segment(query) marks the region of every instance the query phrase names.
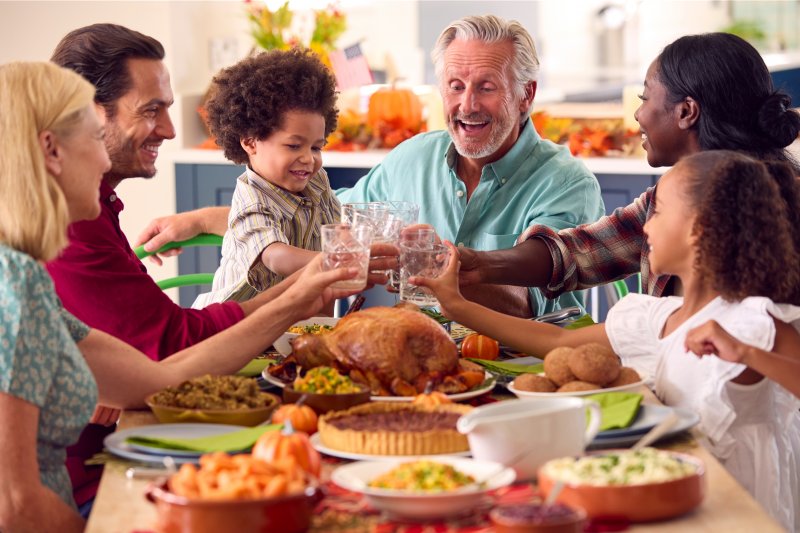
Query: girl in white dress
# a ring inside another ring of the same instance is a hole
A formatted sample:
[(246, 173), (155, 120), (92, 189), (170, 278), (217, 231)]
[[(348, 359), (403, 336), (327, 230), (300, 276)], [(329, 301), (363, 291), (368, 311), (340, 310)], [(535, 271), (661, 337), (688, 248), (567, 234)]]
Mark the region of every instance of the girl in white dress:
[[(656, 193), (656, 214), (644, 225), (652, 268), (656, 274), (678, 276), (684, 296), (661, 298), (637, 294), (627, 295), (610, 310), (606, 323), (572, 330), (503, 315), (463, 299), (458, 288), (458, 254), (454, 253), (446, 273), (437, 279), (419, 278), (410, 281), (431, 287), (448, 317), (529, 354), (543, 355), (554, 348), (596, 342), (612, 348), (626, 364), (652, 377), (656, 395), (667, 405), (692, 409), (700, 415), (699, 429), (705, 446), (779, 523), (791, 531), (800, 531), (800, 399), (789, 391), (800, 391), (800, 268), (800, 236), (792, 230), (800, 226), (800, 189), (789, 167), (781, 163), (763, 163), (732, 151), (705, 151), (684, 158), (660, 179)], [(703, 356), (719, 352), (723, 357)]]

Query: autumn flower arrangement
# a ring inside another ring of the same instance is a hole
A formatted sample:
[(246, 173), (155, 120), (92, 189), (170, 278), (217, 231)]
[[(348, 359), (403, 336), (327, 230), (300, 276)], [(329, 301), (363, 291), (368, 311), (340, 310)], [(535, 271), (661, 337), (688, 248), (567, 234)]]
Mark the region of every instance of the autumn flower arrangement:
[(246, 1), (247, 7), (247, 14), (251, 29), (251, 34), (257, 47), (267, 50), (276, 49), (288, 49), (294, 46), (301, 46), (309, 48), (319, 55), (324, 64), (330, 65), (328, 54), (336, 48), (335, 43), (346, 29), (346, 15), (334, 4), (329, 4), (326, 8), (313, 11), (315, 25), (308, 42), (303, 42), (302, 36), (292, 33), (293, 12), (289, 7), (289, 0), (273, 12), (265, 3)]

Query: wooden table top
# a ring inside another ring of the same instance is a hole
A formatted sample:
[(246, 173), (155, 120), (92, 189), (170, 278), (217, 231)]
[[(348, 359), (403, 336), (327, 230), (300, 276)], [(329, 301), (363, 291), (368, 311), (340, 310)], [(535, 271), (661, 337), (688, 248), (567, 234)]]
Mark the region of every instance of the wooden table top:
[[(692, 439), (685, 439), (666, 447), (696, 456), (704, 462), (706, 467), (707, 494), (704, 501), (698, 509), (686, 515), (668, 521), (632, 526), (626, 531), (637, 532), (646, 531), (670, 533), (700, 532), (757, 533), (778, 533), (784, 531), (743, 488), (732, 477), (718, 461)], [(94, 506), (85, 531), (89, 533), (130, 533), (136, 531), (153, 531), (156, 518), (154, 506), (147, 501), (144, 495), (150, 479), (127, 479), (125, 473), (131, 464), (123, 460), (112, 460), (106, 465)], [(125, 411), (121, 417), (118, 430), (158, 423), (150, 411)]]

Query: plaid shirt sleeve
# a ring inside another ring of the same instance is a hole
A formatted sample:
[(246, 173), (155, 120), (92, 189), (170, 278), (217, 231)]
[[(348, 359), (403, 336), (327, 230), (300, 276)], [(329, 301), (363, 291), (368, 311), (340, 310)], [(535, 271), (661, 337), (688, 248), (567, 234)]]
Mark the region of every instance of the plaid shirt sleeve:
[(285, 244), (291, 244), (288, 239), (280, 222), (272, 211), (266, 206), (258, 204), (252, 204), (247, 206), (230, 221), (229, 229), (234, 239), (234, 245), (236, 249), (236, 259), (242, 270), (247, 272), (247, 283), (259, 291), (266, 289), (280, 277), (268, 269), (261, 260), (261, 254), (269, 245), (277, 242)]
[(655, 187), (650, 187), (630, 205), (617, 209), (610, 215), (604, 217), (596, 222), (558, 231), (539, 225), (531, 226), (522, 233), (518, 242), (533, 238), (543, 239), (549, 249), (553, 263), (553, 273), (550, 281), (543, 290), (548, 298), (553, 298), (564, 292), (588, 288), (621, 279), (641, 271), (643, 286), (652, 294), (655, 288), (650, 286), (652, 278), (645, 248), (646, 243), (643, 231), (643, 225), (652, 212)]

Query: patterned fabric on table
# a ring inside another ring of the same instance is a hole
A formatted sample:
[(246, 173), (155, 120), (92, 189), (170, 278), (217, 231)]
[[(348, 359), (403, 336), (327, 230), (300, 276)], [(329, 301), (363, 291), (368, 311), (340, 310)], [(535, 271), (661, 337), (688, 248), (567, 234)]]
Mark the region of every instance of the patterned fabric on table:
[(97, 401), (97, 388), (93, 377), (76, 344), (88, 334), (89, 328), (63, 309), (55, 293), (51, 279), (44, 268), (30, 256), (0, 244), (0, 357), (0, 391), (28, 402), (39, 408), (36, 450), (42, 484), (56, 492), (68, 505), (74, 506), (70, 479), (65, 466), (66, 447), (76, 441), (83, 427), (88, 423)]
[(310, 179), (304, 191), (299, 194), (293, 194), (269, 182), (248, 167), (237, 180), (228, 221), (228, 227), (223, 241), (221, 265), (215, 273), (211, 292), (199, 295), (192, 307), (200, 309), (210, 304), (232, 300), (243, 302), (281, 281), (283, 277), (268, 269), (261, 259), (262, 252), (272, 243), (282, 243), (308, 250), (320, 251), (321, 247), (321, 225), (340, 221), (340, 204), (330, 187), (327, 175), (323, 168)]
[[(457, 533), (488, 533), (494, 530), (488, 515), (489, 510), (496, 505), (522, 503), (539, 500), (539, 493), (529, 484), (517, 484), (491, 492), (485, 501), (485, 505), (463, 515), (443, 520), (421, 523), (407, 522), (392, 520), (370, 507), (361, 495), (348, 491), (330, 482), (325, 485), (326, 497), (315, 510), (309, 533), (353, 533), (357, 532), (372, 533), (422, 533), (426, 532)], [(325, 457), (326, 462), (335, 460)]]

